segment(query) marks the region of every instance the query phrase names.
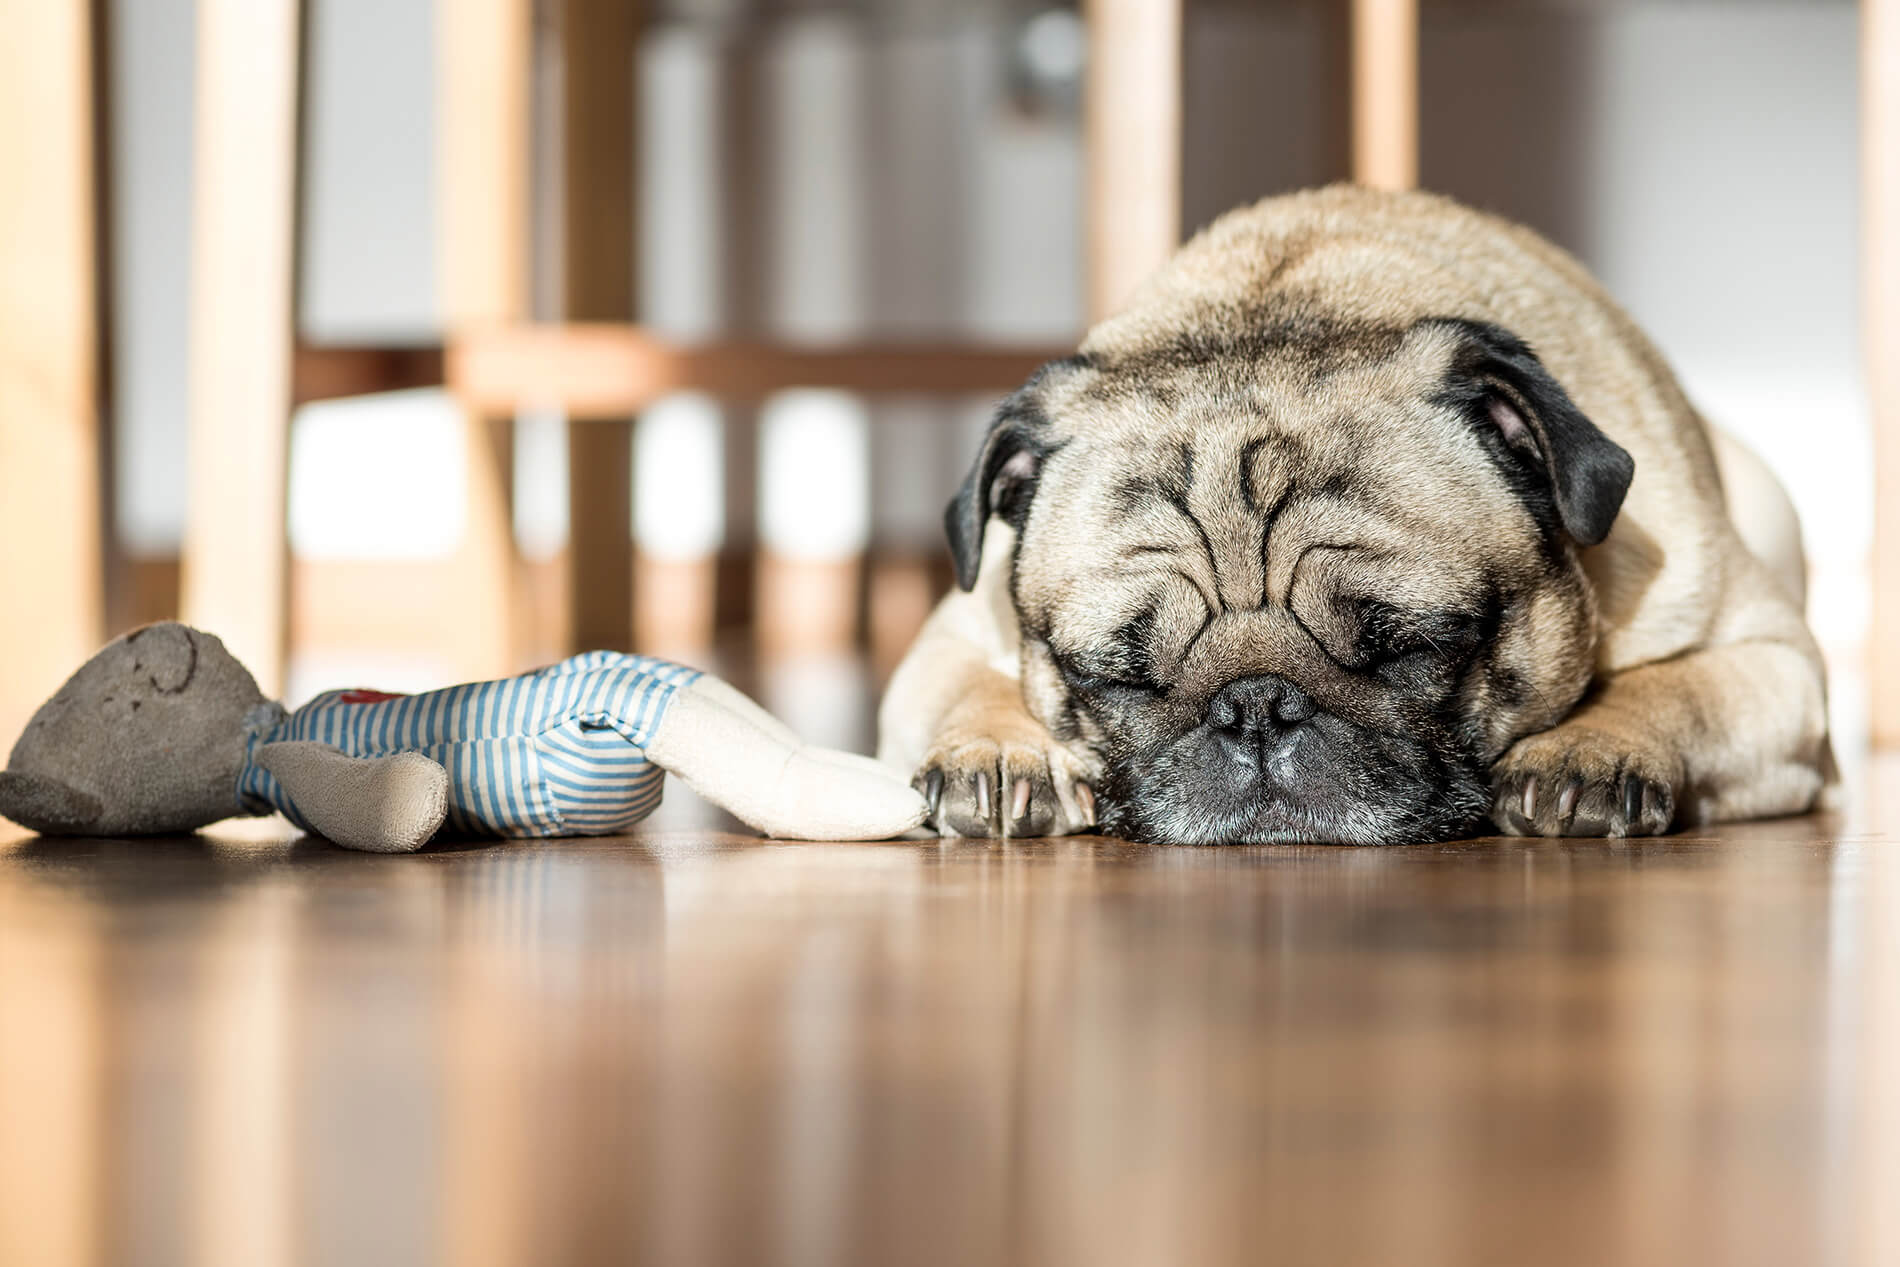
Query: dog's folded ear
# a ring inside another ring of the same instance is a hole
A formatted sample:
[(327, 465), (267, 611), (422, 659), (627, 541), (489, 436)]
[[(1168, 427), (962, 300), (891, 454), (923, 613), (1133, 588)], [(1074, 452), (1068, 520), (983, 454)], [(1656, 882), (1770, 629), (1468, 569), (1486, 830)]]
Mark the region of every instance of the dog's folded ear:
[(51, 777), (16, 771), (0, 771), (0, 815), (30, 830), (50, 835), (79, 834), (100, 818), (103, 808), (98, 799)]
[(992, 517), (1000, 517), (1020, 532), (1027, 516), (1044, 460), (1054, 449), (1052, 429), (1041, 404), (1041, 391), (1053, 372), (1072, 367), (1076, 358), (1044, 365), (1025, 385), (1000, 405), (976, 460), (945, 512), (945, 525), (960, 587), (967, 592), (976, 584), (986, 526)]
[(1439, 317), (1423, 324), (1448, 328), (1458, 341), (1452, 359), (1447, 395), (1481, 427), (1494, 428), (1513, 458), (1547, 482), (1557, 519), (1565, 533), (1580, 545), (1596, 545), (1608, 536), (1634, 475), (1634, 459), (1587, 418), (1523, 339), (1493, 324)]

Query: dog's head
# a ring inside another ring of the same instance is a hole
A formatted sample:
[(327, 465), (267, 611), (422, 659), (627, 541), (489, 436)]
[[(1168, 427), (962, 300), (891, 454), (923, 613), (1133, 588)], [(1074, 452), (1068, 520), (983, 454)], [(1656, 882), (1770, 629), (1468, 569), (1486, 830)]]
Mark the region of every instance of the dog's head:
[(1494, 325), (1437, 317), (1386, 327), (1287, 312), (1127, 348), (1095, 348), (1047, 367), (1004, 405), (946, 521), (962, 585), (974, 584), (986, 523), (999, 517), (1018, 532), (1011, 589), (1023, 632), (1022, 669), (1026, 702), (1057, 737), (1092, 751), (1103, 766), (1103, 825), (1133, 838), (1170, 842), (1314, 840), (1379, 843), (1440, 839), (1471, 831), (1491, 805), (1485, 770), (1516, 738), (1551, 726), (1573, 707), (1590, 681), (1596, 641), (1593, 598), (1576, 553), (1607, 535), (1632, 477), (1633, 459), (1592, 424), (1524, 342)]

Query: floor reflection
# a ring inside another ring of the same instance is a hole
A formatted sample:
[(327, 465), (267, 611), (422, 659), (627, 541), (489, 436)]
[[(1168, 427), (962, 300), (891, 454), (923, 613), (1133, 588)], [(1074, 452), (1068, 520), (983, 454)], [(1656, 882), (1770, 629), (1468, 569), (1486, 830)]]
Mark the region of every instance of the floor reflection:
[(382, 859), (279, 838), (0, 844), (0, 1262), (21, 1263), (1010, 1262), (1110, 1264), (1274, 1259), (1339, 1263), (1859, 1261), (1893, 1232), (1883, 1195), (1900, 1176), (1900, 1127), (1882, 1070), (1900, 1054), (1900, 864), (1883, 838), (1835, 839), (1841, 825), (1822, 818), (1665, 842), (1470, 842), (1426, 849), (1148, 849), (1107, 841), (790, 846), (679, 832), (570, 844), (467, 847)]

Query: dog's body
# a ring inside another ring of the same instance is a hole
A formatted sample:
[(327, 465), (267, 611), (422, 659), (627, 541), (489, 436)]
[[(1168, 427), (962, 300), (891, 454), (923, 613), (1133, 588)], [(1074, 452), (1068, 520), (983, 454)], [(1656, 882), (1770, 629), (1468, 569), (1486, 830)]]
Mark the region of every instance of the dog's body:
[(1266, 201), (1223, 218), (1193, 240), (1071, 359), (1048, 367), (1004, 406), (948, 522), (963, 590), (944, 601), (891, 683), (881, 717), (881, 758), (915, 770), (941, 829), (970, 835), (1064, 833), (1095, 824), (1141, 839), (1411, 841), (1466, 834), (1490, 818), (1505, 831), (1548, 834), (1650, 834), (1688, 823), (1802, 811), (1813, 804), (1829, 768), (1821, 659), (1803, 622), (1798, 532), (1785, 497), (1758, 460), (1707, 430), (1652, 346), (1574, 260), (1528, 231), (1432, 197), (1338, 187)]

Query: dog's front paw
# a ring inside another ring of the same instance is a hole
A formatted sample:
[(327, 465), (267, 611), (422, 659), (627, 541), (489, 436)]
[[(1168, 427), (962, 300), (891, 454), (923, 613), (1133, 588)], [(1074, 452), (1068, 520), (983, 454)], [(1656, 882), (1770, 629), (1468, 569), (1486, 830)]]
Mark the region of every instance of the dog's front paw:
[(1624, 836), (1665, 834), (1672, 826), (1685, 772), (1680, 757), (1653, 744), (1635, 742), (1586, 725), (1566, 724), (1519, 741), (1493, 766), (1493, 821), (1504, 834), (1562, 836)]
[(945, 734), (920, 766), (911, 783), (924, 795), (929, 808), (929, 823), (945, 834), (975, 837), (1027, 837), (1064, 835), (1085, 831), (1096, 824), (1092, 771), (1044, 731), (1026, 729), (1020, 734), (1005, 736)]

